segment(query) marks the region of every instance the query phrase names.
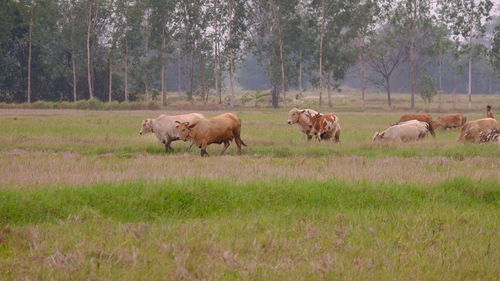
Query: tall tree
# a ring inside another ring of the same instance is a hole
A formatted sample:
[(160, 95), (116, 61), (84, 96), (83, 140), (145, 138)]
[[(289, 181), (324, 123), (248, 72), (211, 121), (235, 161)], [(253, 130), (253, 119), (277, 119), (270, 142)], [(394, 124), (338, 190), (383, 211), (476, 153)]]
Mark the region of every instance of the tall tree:
[(490, 62), (498, 77), (500, 77), (500, 24), (497, 24), (495, 28), (494, 34), (491, 51), (490, 54)]
[(491, 0), (471, 0), (467, 1), (461, 0), (443, 0), (439, 2), (440, 8), (440, 13), (443, 19), (448, 25), (448, 27), (452, 30), (454, 37), (459, 45), (464, 45), (468, 58), (468, 103), (469, 109), (471, 108), (472, 98), (472, 70), (473, 48), (474, 40), (483, 35), (485, 31), (485, 24), (491, 19), (490, 14), (493, 4)]
[(161, 67), (160, 75), (159, 75), (161, 83), (161, 101), (164, 106), (167, 102), (167, 76), (168, 62), (167, 55), (170, 51), (169, 47), (174, 36), (176, 35), (178, 26), (175, 23), (174, 13), (176, 8), (176, 1), (170, 0), (151, 0), (152, 8), (152, 15), (151, 15), (153, 42), (158, 50), (158, 57)]
[(370, 41), (367, 54), (368, 58), (368, 64), (376, 77), (370, 76), (368, 79), (378, 86), (385, 88), (387, 95), (388, 107), (392, 106), (391, 93), (391, 78), (397, 68), (403, 63), (406, 58), (406, 40), (397, 36), (393, 29), (394, 27), (390, 26), (386, 26), (378, 32)]

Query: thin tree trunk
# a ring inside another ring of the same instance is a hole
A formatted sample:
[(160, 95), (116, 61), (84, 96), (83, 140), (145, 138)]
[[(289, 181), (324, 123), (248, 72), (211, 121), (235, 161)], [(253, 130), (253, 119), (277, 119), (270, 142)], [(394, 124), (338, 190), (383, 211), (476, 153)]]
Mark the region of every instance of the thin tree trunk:
[(76, 68), (75, 58), (74, 43), (74, 20), (72, 17), (71, 36), (70, 40), (71, 42), (71, 58), (72, 72), (73, 84), (72, 82), (73, 94), (73, 102), (76, 102), (77, 98), (77, 87)]
[(364, 52), (364, 38), (365, 37), (361, 36), (360, 41), (361, 53), (360, 51), (359, 59), (360, 63), (359, 64), (359, 70), (360, 86), (361, 90), (362, 108), (365, 109), (365, 102), (366, 82), (366, 78), (365, 76), (366, 72), (366, 68)]
[[(145, 50), (144, 57), (145, 55), (145, 61), (146, 65), (148, 63), (149, 55), (149, 11), (150, 10), (146, 9), (145, 14), (144, 24), (145, 24), (144, 36)], [(151, 100), (152, 102), (152, 97), (149, 90), (150, 82), (148, 68), (144, 73), (143, 81), (145, 89), (145, 93), (146, 101), (150, 102)]]
[(31, 75), (32, 65), (31, 67), (32, 61), (32, 40), (33, 20), (33, 12), (34, 6), (33, 8), (34, 3), (32, 3), (32, 5), (30, 9), (29, 28), (29, 32), (28, 53), (28, 67), (27, 72), (28, 70), (27, 85), (27, 102), (31, 104)]
[(112, 69), (112, 62), (111, 53), (110, 51), (108, 62), (109, 71), (108, 90), (108, 102), (111, 102), (112, 100), (112, 74), (113, 76)]
[(472, 49), (471, 51), (472, 45), (472, 36), (470, 36), (469, 39), (469, 52), (468, 71), (468, 109), (470, 110), (472, 107)]
[(327, 78), (327, 82), (328, 96), (328, 107), (331, 108), (333, 107), (332, 101), (332, 97), (331, 82), (332, 71), (329, 71)]
[(416, 31), (417, 9), (417, 0), (414, 0), (413, 15), (411, 23), (410, 46), (410, 71), (411, 93), (411, 100), (410, 105), (411, 109), (415, 109), (415, 104), (416, 82), (416, 58), (415, 41)]
[(124, 94), (125, 102), (127, 102), (129, 101), (128, 92), (128, 41), (126, 37), (125, 39), (125, 63), (124, 84)]
[(90, 1), (89, 6), (88, 24), (87, 31), (87, 75), (89, 95), (89, 98), (92, 99), (94, 98), (93, 88), (92, 79), (92, 75), (91, 66), (92, 68), (91, 59), (91, 32), (93, 23), (92, 22), (92, 1), (91, 3)]
[(272, 100), (272, 107), (274, 108), (278, 108), (278, 103), (279, 93), (277, 89), (277, 86), (273, 83), (271, 96)]
[[(219, 80), (219, 70), (220, 68), (218, 54), (218, 42), (216, 42), (214, 47), (215, 55), (215, 76), (214, 74), (215, 82), (215, 91), (219, 98), (219, 104), (221, 104), (222, 103), (220, 94), (219, 93), (219, 84), (218, 86)], [(218, 40), (217, 38), (216, 40)]]
[(324, 19), (325, 15), (324, 7), (322, 7), (322, 20), (320, 29), (320, 33), (319, 60), (319, 87), (320, 91), (319, 96), (319, 106), (322, 106), (322, 100), (323, 80), (323, 42), (324, 38), (325, 18)]
[(200, 55), (199, 64), (199, 75), (201, 90), (201, 96), (202, 100), (206, 103), (208, 100), (208, 94), (206, 93), (205, 82), (205, 64), (203, 55)]
[(235, 106), (235, 102), (234, 83), (234, 63), (232, 54), (231, 52), (229, 56), (230, 72), (230, 84), (231, 92), (230, 103), (230, 107), (234, 107)]
[(72, 71), (72, 75), (73, 81), (72, 85), (73, 91), (73, 102), (76, 102), (77, 100), (77, 82), (76, 67), (75, 56), (73, 51), (71, 55)]
[(386, 78), (386, 86), (388, 102), (388, 106), (390, 107), (392, 106), (391, 97), (390, 81), (390, 77), (386, 77), (385, 80)]
[(489, 81), (488, 92), (489, 94), (493, 94), (492, 89), (493, 75), (493, 71), (494, 70), (490, 69), (489, 74)]
[(280, 39), (279, 43), (280, 47), (280, 54), (281, 72), (281, 85), (283, 93), (284, 103), (285, 106), (287, 106), (286, 94), (285, 79), (284, 61), (283, 54), (283, 47), (284, 43), (280, 34)]
[(177, 72), (177, 85), (178, 93), (180, 96), (181, 90), (181, 62), (182, 64), (181, 55), (181, 44), (179, 40), (178, 54), (177, 67), (178, 67)]
[(443, 59), (442, 48), (440, 48), (439, 63), (439, 102), (438, 111), (441, 112), (442, 104), (442, 92), (443, 94), (442, 85), (442, 61)]
[(298, 81), (299, 94), (299, 98), (301, 98), (303, 97), (302, 80), (302, 71), (303, 65), (302, 60), (302, 56), (301, 54), (301, 58), (299, 62), (299, 66)]
[(192, 101), (193, 91), (194, 93), (194, 62), (192, 57), (190, 58), (189, 73), (189, 87), (190, 97)]
[(166, 73), (165, 68), (166, 70), (165, 64), (163, 60), (163, 55), (165, 51), (166, 45), (166, 39), (164, 35), (163, 34), (161, 50), (160, 52), (161, 72), (161, 102), (163, 106), (166, 106), (167, 100), (166, 78), (165, 75)]

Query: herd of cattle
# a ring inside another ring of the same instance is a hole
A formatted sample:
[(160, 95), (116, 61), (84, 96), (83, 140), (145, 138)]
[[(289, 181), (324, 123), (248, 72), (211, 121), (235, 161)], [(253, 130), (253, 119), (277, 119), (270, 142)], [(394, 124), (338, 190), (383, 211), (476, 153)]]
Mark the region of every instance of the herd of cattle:
[[(189, 114), (169, 116), (163, 114), (154, 119), (144, 119), (141, 124), (140, 136), (146, 133), (153, 133), (165, 146), (167, 152), (172, 150), (171, 143), (177, 140), (187, 141), (201, 149), (201, 156), (208, 156), (207, 146), (211, 144), (224, 144), (221, 154), (225, 152), (234, 139), (240, 154), (242, 145), (246, 146), (241, 137), (241, 120), (235, 113), (226, 113), (210, 118), (205, 118), (202, 114), (196, 113)], [(442, 129), (461, 128), (459, 141), (479, 143), (496, 141), (500, 143), (500, 123), (491, 117), (467, 122), (465, 114), (447, 114), (434, 119), (428, 114), (409, 114), (401, 116), (399, 121), (382, 132), (376, 132), (372, 139), (374, 143), (389, 142), (406, 142), (419, 140), (425, 138), (429, 134), (435, 137), (435, 131), (440, 128)], [(339, 118), (333, 114), (323, 114), (311, 109), (299, 109), (295, 108), (289, 111), (288, 125), (297, 124), (300, 130), (306, 135), (308, 140), (316, 137), (318, 141), (329, 140), (339, 143), (341, 130)]]

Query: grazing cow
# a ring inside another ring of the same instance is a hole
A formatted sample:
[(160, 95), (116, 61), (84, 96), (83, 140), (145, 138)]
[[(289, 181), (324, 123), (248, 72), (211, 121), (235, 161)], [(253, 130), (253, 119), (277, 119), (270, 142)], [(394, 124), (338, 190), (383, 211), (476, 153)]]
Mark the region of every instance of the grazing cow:
[(429, 127), (428, 123), (415, 120), (409, 120), (400, 124), (391, 126), (387, 129), (381, 133), (376, 132), (371, 140), (375, 143), (382, 142), (404, 142), (413, 141), (425, 138), (425, 137), (429, 131)]
[(310, 118), (307, 117), (307, 114), (314, 115), (318, 114), (318, 112), (314, 110), (310, 109), (306, 109), (300, 110), (302, 109), (293, 108), (293, 109), (289, 111), (289, 115), (287, 123), (290, 125), (295, 124), (297, 123), (299, 128), (301, 132), (305, 133), (307, 135), (307, 139), (309, 140), (313, 137), (310, 133), (312, 123), (310, 122)]
[(339, 120), (337, 116), (333, 114), (322, 114), (318, 113), (313, 116), (311, 114), (307, 114), (312, 124), (310, 127), (311, 129), (309, 135), (315, 135), (320, 142), (323, 139), (328, 139), (332, 138), (334, 142), (339, 142), (340, 134), (340, 127)]
[(407, 114), (402, 116), (401, 115), (400, 119), (397, 124), (411, 120), (415, 120), (427, 123), (429, 125), (428, 127), (429, 131), (433, 137), (435, 136), (434, 129), (434, 121), (432, 120), (432, 116), (429, 114)]
[(240, 138), (241, 126), (241, 121), (237, 115), (233, 113), (225, 113), (209, 119), (202, 118), (191, 122), (176, 122), (179, 124), (176, 127), (179, 133), (180, 139), (187, 141), (189, 140), (201, 149), (201, 156), (209, 155), (206, 150), (208, 145), (214, 143), (219, 144), (224, 143), (224, 146), (221, 152), (221, 156), (229, 146), (231, 141), (234, 139), (238, 148), (238, 153), (241, 153), (241, 145), (247, 146)]
[(440, 116), (435, 120), (434, 121), (433, 126), (434, 124), (434, 129), (441, 128), (445, 130), (451, 128), (459, 128), (463, 126), (466, 123), (467, 119), (465, 115), (464, 114), (460, 114), (456, 113), (458, 114), (447, 114)]
[(191, 113), (189, 114), (169, 116), (165, 115), (161, 115), (157, 118), (153, 119), (150, 118), (142, 120), (141, 125), (141, 129), (139, 133), (141, 135), (148, 133), (154, 133), (157, 138), (165, 145), (166, 152), (173, 151), (173, 148), (170, 146), (171, 142), (175, 141), (179, 139), (178, 131), (174, 128), (177, 126), (176, 122), (192, 122), (196, 120), (205, 117), (201, 114), (195, 113)]
[(500, 133), (500, 123), (492, 118), (486, 118), (467, 122), (462, 127), (459, 139), (459, 141), (467, 142), (480, 143), (498, 140), (498, 136)]

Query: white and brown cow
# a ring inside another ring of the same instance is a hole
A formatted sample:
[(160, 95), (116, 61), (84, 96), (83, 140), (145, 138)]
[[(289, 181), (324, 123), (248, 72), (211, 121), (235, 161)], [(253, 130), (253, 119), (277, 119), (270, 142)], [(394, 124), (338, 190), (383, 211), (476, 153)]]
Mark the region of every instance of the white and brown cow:
[(500, 123), (492, 118), (485, 118), (481, 119), (467, 122), (462, 126), (459, 141), (467, 142), (480, 143), (489, 142), (494, 141), (495, 143), (498, 139), (500, 132)]
[(311, 136), (314, 135), (317, 137), (318, 141), (324, 140), (331, 139), (335, 142), (340, 142), (340, 127), (339, 120), (337, 116), (333, 114), (322, 114), (318, 113), (314, 115), (309, 114), (307, 115), (311, 122), (310, 129), (311, 127), (310, 134)]
[(299, 130), (307, 135), (307, 139), (309, 140), (313, 137), (310, 133), (312, 124), (309, 117), (307, 117), (307, 114), (313, 115), (318, 114), (318, 112), (314, 110), (310, 109), (301, 109), (293, 108), (293, 109), (289, 111), (289, 115), (287, 123), (290, 125), (297, 124), (299, 128)]

